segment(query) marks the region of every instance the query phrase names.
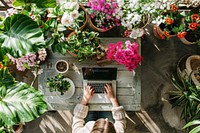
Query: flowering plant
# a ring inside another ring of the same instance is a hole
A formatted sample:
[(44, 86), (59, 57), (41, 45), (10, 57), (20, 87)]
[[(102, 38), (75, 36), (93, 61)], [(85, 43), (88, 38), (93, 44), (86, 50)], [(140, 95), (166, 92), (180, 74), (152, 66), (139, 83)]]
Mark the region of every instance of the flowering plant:
[(157, 18), (163, 10), (167, 9), (168, 5), (169, 4), (165, 1), (167, 0), (117, 0), (118, 4), (121, 9), (118, 14), (119, 19), (120, 18), (122, 26), (126, 29), (125, 34), (126, 37), (128, 37), (136, 39), (137, 37), (141, 37), (144, 33), (143, 29), (149, 22), (151, 17), (152, 21), (153, 20)]
[(184, 16), (183, 12), (179, 11), (178, 10), (178, 6), (176, 4), (172, 4), (169, 6), (171, 6), (170, 10), (169, 10), (166, 12), (162, 13), (161, 19), (162, 17), (163, 21), (162, 23), (159, 23), (159, 26), (163, 32), (163, 34), (159, 34), (159, 35), (161, 39), (165, 39), (165, 38), (167, 39), (171, 37), (171, 35), (176, 36), (177, 33), (175, 29), (179, 29), (177, 28), (182, 27), (182, 25), (184, 22)]
[(50, 8), (47, 17), (51, 18), (50, 19), (49, 21), (53, 22), (56, 24), (52, 27), (54, 28), (54, 32), (59, 31), (63, 31), (69, 29), (69, 28), (77, 30), (87, 21), (87, 16), (86, 18), (87, 13), (85, 12), (85, 8), (82, 6), (77, 2), (70, 2), (62, 1), (54, 8)]
[(16, 64), (16, 67), (18, 71), (25, 71), (27, 69), (35, 69), (31, 71), (33, 74), (35, 78), (34, 79), (31, 85), (32, 86), (36, 79), (38, 75), (40, 75), (43, 71), (44, 70), (40, 69), (39, 65), (41, 61), (45, 61), (47, 54), (45, 49), (39, 49), (41, 50), (37, 50), (39, 51), (35, 53), (30, 53), (24, 56), (19, 57), (21, 58), (16, 58), (11, 55), (8, 52), (7, 55), (13, 64)]
[(190, 36), (191, 41), (190, 39), (190, 41), (197, 42), (199, 39), (200, 41), (199, 37), (200, 39), (200, 11), (199, 13), (185, 12), (184, 13), (184, 23), (178, 27), (176, 27), (172, 30), (177, 34), (177, 37), (181, 39), (182, 38), (186, 37), (187, 36), (185, 35)]
[(124, 46), (122, 42), (117, 42), (116, 44), (112, 43), (109, 44), (109, 47), (107, 51), (107, 59), (110, 61), (112, 59), (116, 61), (120, 64), (122, 64), (126, 67), (127, 67), (129, 71), (131, 71), (137, 68), (139, 64), (143, 59), (142, 56), (139, 55), (138, 48), (138, 44), (136, 42), (132, 43), (128, 40), (127, 40)]
[(120, 21), (118, 17), (117, 19), (117, 13), (119, 9), (118, 4), (112, 0), (110, 1), (112, 2), (108, 2), (105, 0), (90, 0), (87, 5), (88, 6), (91, 8), (88, 8), (88, 12), (90, 15), (90, 16), (96, 25), (96, 27), (102, 29), (102, 30), (106, 30), (111, 28), (115, 26), (120, 26)]

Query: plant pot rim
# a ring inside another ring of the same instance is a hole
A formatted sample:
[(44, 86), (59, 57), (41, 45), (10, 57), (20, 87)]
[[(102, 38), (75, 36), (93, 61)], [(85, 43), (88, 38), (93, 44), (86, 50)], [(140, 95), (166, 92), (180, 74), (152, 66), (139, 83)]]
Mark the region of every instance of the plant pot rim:
[(90, 26), (91, 25), (96, 31), (101, 32), (106, 32), (114, 28), (116, 26), (109, 27), (111, 28), (105, 29), (105, 30), (98, 27), (93, 24), (91, 17), (89, 19)]
[[(69, 67), (69, 65), (67, 61), (62, 59), (58, 60), (55, 64), (55, 70), (59, 73), (66, 73), (68, 71)], [(59, 71), (57, 68), (57, 64), (60, 62), (64, 62), (67, 66), (66, 70), (64, 71)]]
[(191, 77), (195, 85), (200, 86), (200, 82), (196, 79), (194, 73), (191, 74), (192, 70), (193, 71), (191, 67), (191, 60), (194, 59), (200, 60), (200, 55), (192, 55), (188, 57), (186, 61), (186, 68), (188, 76), (190, 73), (191, 75)]

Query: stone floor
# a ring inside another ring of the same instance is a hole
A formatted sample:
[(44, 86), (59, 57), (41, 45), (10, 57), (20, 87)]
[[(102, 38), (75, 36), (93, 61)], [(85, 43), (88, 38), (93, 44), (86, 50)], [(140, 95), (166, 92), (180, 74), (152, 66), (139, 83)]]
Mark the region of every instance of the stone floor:
[[(134, 120), (136, 124), (133, 124), (131, 121), (127, 120), (127, 129), (126, 133), (183, 133), (182, 127), (185, 123), (179, 119), (180, 113), (179, 109), (172, 109), (170, 103), (168, 102), (168, 98), (167, 91), (173, 89), (169, 76), (176, 70), (176, 65), (178, 61), (183, 55), (188, 54), (200, 54), (200, 48), (195, 45), (185, 45), (177, 38), (171, 39), (167, 41), (163, 41), (155, 38), (152, 33), (149, 37), (148, 32), (152, 32), (152, 27), (154, 26), (149, 26), (146, 34), (142, 40), (142, 55), (144, 59), (142, 63), (142, 74), (141, 78), (142, 84), (142, 107), (141, 111), (137, 112), (127, 112), (128, 115)], [(51, 111), (47, 112), (39, 118), (26, 124), (24, 127), (23, 133), (71, 133), (72, 116), (72, 112), (66, 111)]]

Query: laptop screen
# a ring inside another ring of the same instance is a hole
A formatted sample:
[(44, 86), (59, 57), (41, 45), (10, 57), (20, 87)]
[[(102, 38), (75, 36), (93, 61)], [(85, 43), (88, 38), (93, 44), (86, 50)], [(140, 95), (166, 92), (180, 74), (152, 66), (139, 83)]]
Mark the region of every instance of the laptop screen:
[(117, 68), (95, 68), (83, 67), (82, 69), (83, 77), (84, 79), (89, 80), (116, 80), (117, 74)]

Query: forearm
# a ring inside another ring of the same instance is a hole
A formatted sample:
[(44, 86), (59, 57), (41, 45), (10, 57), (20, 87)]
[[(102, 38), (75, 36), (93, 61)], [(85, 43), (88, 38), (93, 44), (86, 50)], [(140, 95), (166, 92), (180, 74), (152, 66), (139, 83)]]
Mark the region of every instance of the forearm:
[(118, 102), (116, 98), (114, 98), (110, 99), (111, 102), (113, 107), (119, 107), (119, 106)]

